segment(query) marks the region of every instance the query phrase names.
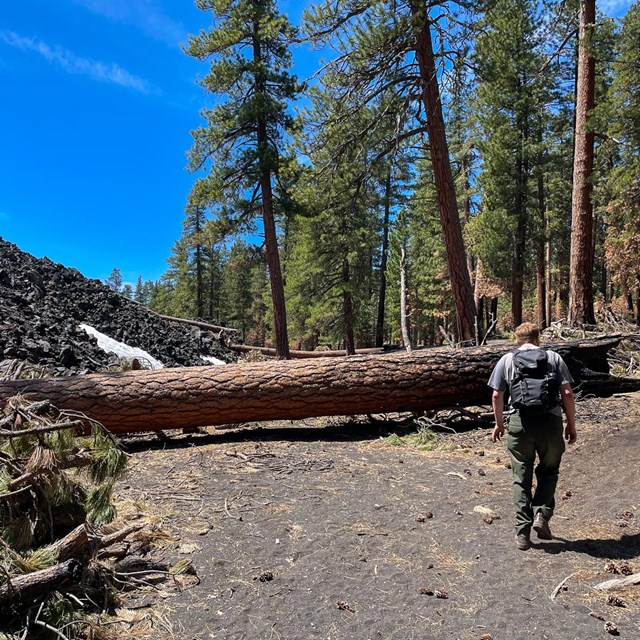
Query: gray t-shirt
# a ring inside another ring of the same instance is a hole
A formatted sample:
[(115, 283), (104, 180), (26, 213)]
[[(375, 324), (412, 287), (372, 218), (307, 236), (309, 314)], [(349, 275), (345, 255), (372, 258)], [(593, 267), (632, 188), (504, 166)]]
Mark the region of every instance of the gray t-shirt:
[[(509, 352), (502, 357), (496, 365), (487, 384), (494, 390), (504, 392), (515, 377), (515, 368), (513, 364), (513, 352)], [(548, 361), (560, 384), (570, 384), (574, 382), (566, 364), (560, 355), (553, 351), (546, 350)], [(562, 411), (560, 404), (548, 412), (561, 417)], [(521, 349), (529, 349), (538, 348), (534, 344), (526, 343), (518, 348)]]

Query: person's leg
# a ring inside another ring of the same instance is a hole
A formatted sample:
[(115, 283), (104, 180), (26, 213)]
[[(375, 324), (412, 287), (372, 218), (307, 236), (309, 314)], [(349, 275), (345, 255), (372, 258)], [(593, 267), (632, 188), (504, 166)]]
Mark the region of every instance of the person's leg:
[(532, 501), (534, 515), (541, 513), (547, 521), (552, 517), (555, 506), (555, 492), (558, 478), (561, 459), (565, 449), (565, 444), (563, 436), (563, 425), (561, 416), (547, 415), (536, 433), (536, 447), (539, 458), (539, 462), (535, 470), (537, 480), (535, 492)]
[(529, 534), (533, 520), (532, 499), (532, 488), (533, 472), (536, 452), (535, 447), (535, 440), (530, 431), (526, 431), (518, 414), (512, 414), (508, 419), (508, 428), (507, 447), (511, 460), (513, 475), (513, 497), (516, 514), (516, 535), (523, 533)]

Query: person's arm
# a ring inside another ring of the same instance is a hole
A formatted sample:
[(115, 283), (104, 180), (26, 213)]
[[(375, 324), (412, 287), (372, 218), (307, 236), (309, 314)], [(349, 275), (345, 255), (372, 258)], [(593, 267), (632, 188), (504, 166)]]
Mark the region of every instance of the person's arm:
[(504, 391), (494, 390), (492, 394), (492, 404), (495, 420), (495, 424), (491, 438), (493, 442), (500, 441), (505, 432), (504, 421)]
[(566, 414), (567, 422), (564, 431), (564, 435), (569, 444), (575, 443), (577, 439), (577, 434), (575, 420), (575, 401), (573, 392), (569, 383), (563, 383), (561, 386), (561, 399)]

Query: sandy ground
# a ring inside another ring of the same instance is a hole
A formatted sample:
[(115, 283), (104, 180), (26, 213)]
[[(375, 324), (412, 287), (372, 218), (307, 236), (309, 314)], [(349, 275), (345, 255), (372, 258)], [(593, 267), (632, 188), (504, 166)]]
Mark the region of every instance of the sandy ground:
[(616, 576), (611, 571), (630, 569), (640, 573), (640, 394), (582, 401), (578, 409), (579, 441), (565, 454), (558, 490), (553, 542), (536, 541), (527, 553), (515, 548), (511, 496), (511, 473), (504, 444), (491, 444), (488, 429), (473, 429), (439, 438), (446, 450), (425, 451), (388, 434), (389, 424), (363, 425), (341, 420), (273, 425), (269, 428), (174, 436), (163, 442), (151, 438), (128, 442), (132, 454), (128, 477), (118, 488), (119, 498), (140, 510), (173, 535), (174, 541), (151, 552), (151, 557), (170, 564), (181, 558), (190, 558), (198, 575), (168, 588), (152, 589), (129, 600), (132, 619), (146, 618), (150, 631), (145, 634), (133, 623), (130, 632), (157, 638), (247, 640), (441, 639), (446, 640), (580, 640), (612, 637), (604, 629), (605, 620), (615, 623), (622, 639), (640, 639), (640, 585), (614, 592), (627, 606), (614, 606), (593, 585)]

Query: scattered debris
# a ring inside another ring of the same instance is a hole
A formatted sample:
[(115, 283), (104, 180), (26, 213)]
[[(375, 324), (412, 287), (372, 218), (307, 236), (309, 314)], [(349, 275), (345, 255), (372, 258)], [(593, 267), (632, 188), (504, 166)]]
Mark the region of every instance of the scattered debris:
[(560, 591), (565, 587), (565, 585), (569, 579), (575, 575), (575, 571), (574, 573), (570, 574), (567, 576), (559, 583), (550, 596), (551, 601), (552, 600), (556, 600), (555, 599)]
[(340, 610), (344, 610), (353, 613), (355, 613), (355, 609), (347, 602), (342, 600), (338, 600), (336, 603), (337, 607)]
[(261, 582), (268, 582), (273, 580), (274, 579), (274, 575), (272, 571), (267, 570), (267, 571), (262, 572), (259, 576), (255, 577), (254, 580), (258, 580)]
[(635, 573), (622, 578), (609, 580), (598, 584), (593, 588), (604, 591), (608, 590), (630, 586), (640, 584), (640, 573)]
[(607, 604), (611, 606), (622, 607), (626, 607), (626, 602), (620, 598), (614, 595), (609, 595), (607, 599)]
[(609, 621), (606, 621), (604, 625), (604, 631), (612, 635), (619, 635), (619, 633), (617, 627), (613, 622)]

